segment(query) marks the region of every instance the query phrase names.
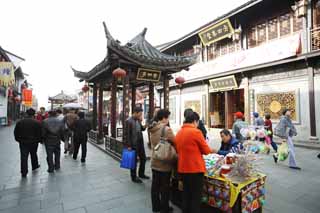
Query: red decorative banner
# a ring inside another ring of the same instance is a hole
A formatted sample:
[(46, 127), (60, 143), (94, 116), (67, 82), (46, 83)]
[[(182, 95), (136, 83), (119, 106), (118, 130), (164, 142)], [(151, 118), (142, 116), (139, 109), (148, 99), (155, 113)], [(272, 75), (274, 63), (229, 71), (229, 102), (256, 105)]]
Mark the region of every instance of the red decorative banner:
[(32, 90), (30, 89), (24, 89), (23, 92), (23, 104), (26, 106), (31, 107), (32, 105)]

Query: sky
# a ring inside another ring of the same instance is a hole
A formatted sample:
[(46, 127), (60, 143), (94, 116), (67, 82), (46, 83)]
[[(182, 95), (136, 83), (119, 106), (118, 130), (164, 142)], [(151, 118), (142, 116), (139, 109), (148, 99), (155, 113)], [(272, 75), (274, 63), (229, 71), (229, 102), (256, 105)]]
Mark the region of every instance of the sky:
[(226, 0), (222, 1), (214, 0), (122, 0), (32, 0), (0, 0), (1, 9), (0, 46), (5, 49), (26, 59), (21, 65), (23, 72), (28, 74), (27, 80), (32, 84), (33, 92), (37, 96), (40, 106), (49, 106), (47, 97), (57, 95), (62, 90), (72, 95), (84, 85), (74, 76), (70, 67), (83, 71), (88, 71), (101, 61), (106, 56), (106, 40), (102, 23), (104, 20), (113, 37), (125, 43), (143, 30), (144, 26), (148, 28), (146, 38), (151, 44), (156, 45), (177, 39), (249, 0)]

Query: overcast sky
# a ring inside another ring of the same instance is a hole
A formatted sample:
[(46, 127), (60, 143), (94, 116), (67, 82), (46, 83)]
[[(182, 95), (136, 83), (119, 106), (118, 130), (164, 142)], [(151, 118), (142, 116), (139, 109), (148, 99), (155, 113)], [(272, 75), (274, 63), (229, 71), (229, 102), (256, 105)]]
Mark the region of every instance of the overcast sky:
[(48, 106), (48, 96), (53, 96), (62, 90), (72, 93), (81, 88), (83, 84), (79, 83), (78, 79), (74, 78), (70, 66), (83, 71), (88, 71), (103, 59), (106, 53), (106, 40), (101, 21), (105, 21), (112, 35), (123, 43), (129, 40), (147, 26), (148, 30), (146, 37), (151, 44), (156, 45), (176, 39), (186, 34), (249, 0), (226, 0), (222, 1), (212, 0), (118, 0), (111, 1), (107, 0), (8, 0), (0, 0), (1, 12), (0, 45), (5, 49), (26, 59), (22, 64), (23, 71), (31, 76), (27, 78), (33, 85), (34, 92), (38, 98), (40, 106)]

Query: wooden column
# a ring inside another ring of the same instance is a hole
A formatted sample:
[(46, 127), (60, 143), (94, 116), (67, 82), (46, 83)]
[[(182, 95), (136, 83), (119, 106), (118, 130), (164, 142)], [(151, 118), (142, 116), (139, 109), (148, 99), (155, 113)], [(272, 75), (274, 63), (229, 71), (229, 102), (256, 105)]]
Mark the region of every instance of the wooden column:
[(132, 98), (131, 102), (132, 100), (131, 105), (131, 111), (133, 112), (134, 109), (136, 104), (136, 89), (135, 85), (132, 85), (131, 88), (131, 98)]
[(111, 137), (116, 138), (116, 123), (117, 116), (116, 118), (117, 110), (116, 111), (117, 104), (117, 80), (114, 76), (113, 78), (111, 88)]
[(93, 114), (92, 118), (93, 120), (92, 119), (93, 130), (97, 130), (97, 85), (98, 84), (94, 83), (93, 88)]
[(149, 84), (149, 113), (148, 118), (150, 121), (153, 117), (154, 111), (154, 85), (151, 81)]
[(314, 139), (317, 140), (316, 126), (316, 122), (315, 105), (314, 87), (314, 71), (313, 67), (308, 67), (308, 74), (309, 92), (309, 102), (310, 120), (310, 139)]
[(164, 77), (164, 82), (163, 86), (164, 96), (164, 109), (169, 109), (169, 79), (167, 74), (165, 72)]
[(126, 120), (128, 119), (130, 111), (129, 100), (129, 86), (130, 88), (129, 81), (129, 77), (127, 74), (123, 80), (123, 110), (122, 108), (123, 114), (122, 122), (123, 130), (123, 142), (126, 142), (127, 140), (126, 136), (127, 131)]
[(103, 84), (101, 83), (99, 83), (99, 97), (98, 114), (98, 138), (99, 142), (98, 140), (99, 143), (102, 138), (103, 140), (103, 119), (102, 121), (103, 113)]

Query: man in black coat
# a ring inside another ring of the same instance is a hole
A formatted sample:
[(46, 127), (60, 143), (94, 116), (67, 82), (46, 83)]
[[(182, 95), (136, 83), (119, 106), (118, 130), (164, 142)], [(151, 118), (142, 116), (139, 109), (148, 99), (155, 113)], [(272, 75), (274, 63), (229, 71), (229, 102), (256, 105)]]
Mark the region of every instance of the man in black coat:
[[(146, 156), (145, 152), (143, 136), (142, 132), (146, 129), (141, 123), (142, 114), (143, 110), (139, 107), (135, 107), (133, 111), (133, 115), (126, 122), (127, 129), (126, 142), (128, 147), (128, 151), (132, 149), (136, 151), (136, 157), (139, 157), (139, 176), (140, 178), (145, 179), (149, 179), (149, 177), (145, 175), (145, 170)], [(142, 183), (141, 179), (140, 180), (137, 176), (136, 168), (135, 168), (131, 170), (131, 178), (133, 182), (138, 183)]]
[[(42, 134), (46, 150), (47, 155), (48, 169), (47, 171), (50, 173), (54, 173), (54, 170), (56, 170), (60, 169), (60, 157), (61, 151), (60, 144), (62, 139), (63, 141), (64, 137), (64, 126), (62, 122), (56, 117), (56, 112), (54, 111), (50, 111), (49, 114), (49, 118), (45, 119), (42, 124)], [(53, 155), (54, 157), (54, 162), (53, 159)]]
[(15, 140), (19, 143), (21, 159), (21, 173), (22, 177), (26, 177), (28, 172), (28, 160), (29, 152), (31, 156), (32, 170), (37, 170), (40, 166), (38, 162), (37, 150), (38, 148), (38, 143), (41, 142), (41, 123), (38, 121), (34, 119), (35, 111), (35, 110), (31, 108), (27, 110), (27, 117), (19, 121), (16, 125), (14, 131)]
[(85, 116), (84, 112), (79, 112), (78, 114), (79, 118), (80, 119), (75, 121), (73, 130), (74, 134), (74, 148), (73, 159), (76, 161), (80, 146), (80, 144), (82, 149), (81, 160), (82, 163), (86, 163), (85, 162), (87, 151), (87, 139), (88, 141), (87, 133), (91, 130), (91, 126), (89, 121), (88, 121), (84, 118)]

